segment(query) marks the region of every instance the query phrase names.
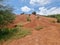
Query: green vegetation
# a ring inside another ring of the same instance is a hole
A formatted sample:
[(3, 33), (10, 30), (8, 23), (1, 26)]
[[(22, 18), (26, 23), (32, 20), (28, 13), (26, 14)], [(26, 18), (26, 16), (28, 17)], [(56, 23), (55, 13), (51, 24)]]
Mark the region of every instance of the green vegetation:
[[(9, 24), (10, 23), (12, 23), (15, 18), (15, 15), (14, 15), (9, 12), (7, 11), (9, 10), (2, 11), (1, 9), (0, 11), (0, 27), (3, 27)], [(10, 13), (10, 14), (9, 15), (9, 13)]]
[(36, 15), (36, 12), (34, 11), (31, 13), (34, 15)]
[(27, 21), (31, 22), (30, 16), (27, 16)]
[(17, 27), (15, 28), (10, 29), (8, 28), (4, 28), (0, 29), (0, 41), (4, 40), (5, 41), (9, 39), (15, 38), (13, 39), (18, 38), (20, 38), (25, 36), (31, 33), (30, 32), (28, 29), (24, 28)]
[(39, 30), (43, 29), (43, 27), (39, 26), (38, 26), (34, 29)]
[(17, 25), (15, 28), (0, 28), (0, 41), (3, 41), (4, 39), (4, 41), (12, 39), (16, 39), (21, 38), (31, 33), (29, 29), (25, 28), (23, 28), (23, 23), (22, 22), (18, 24)]
[(16, 25), (19, 27), (23, 27), (25, 25), (23, 24), (25, 23), (21, 22)]
[(18, 32), (15, 37), (17, 38), (21, 38), (27, 36), (25, 35), (31, 34), (30, 30), (26, 28), (20, 28), (20, 26)]
[[(7, 28), (7, 24), (8, 25), (13, 22), (15, 18), (15, 14), (13, 13), (13, 9), (12, 8), (8, 6), (4, 6), (3, 4), (1, 5), (0, 3), (0, 41), (4, 41), (14, 38), (15, 39), (16, 38), (20, 38), (25, 36), (29, 34), (30, 34), (30, 33), (29, 29), (23, 28), (22, 29), (23, 25), (23, 24), (14, 25), (17, 27), (13, 28)], [(3, 0), (0, 0), (1, 3)]]
[(17, 29), (15, 28), (10, 29), (8, 28), (4, 28), (0, 29), (0, 42), (1, 40), (5, 40), (9, 39), (14, 35), (15, 35), (16, 32), (17, 34)]
[(47, 17), (51, 17), (55, 18), (60, 17), (60, 14), (53, 14), (55, 15), (50, 15)]
[(60, 23), (60, 18), (57, 18), (57, 22)]
[(53, 15), (46, 16), (49, 17), (56, 18), (58, 23), (60, 23), (60, 14), (57, 14)]
[(22, 15), (26, 13), (24, 13), (24, 12), (20, 14)]
[[(12, 8), (9, 6), (4, 6), (3, 4), (0, 4), (0, 28), (6, 27), (8, 24), (12, 23), (15, 18), (15, 14), (13, 12), (13, 8)], [(2, 3), (4, 1), (2, 0), (0, 2)]]

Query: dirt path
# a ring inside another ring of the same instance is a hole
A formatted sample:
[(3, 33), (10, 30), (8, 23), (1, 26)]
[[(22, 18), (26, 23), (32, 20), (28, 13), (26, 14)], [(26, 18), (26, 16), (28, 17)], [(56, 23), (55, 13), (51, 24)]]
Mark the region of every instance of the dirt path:
[(52, 26), (45, 28), (39, 31), (34, 30), (32, 31), (32, 35), (29, 35), (21, 39), (13, 40), (10, 42), (3, 44), (4, 45), (60, 45), (60, 37), (59, 33), (60, 35), (60, 30), (57, 30), (59, 29), (55, 26)]

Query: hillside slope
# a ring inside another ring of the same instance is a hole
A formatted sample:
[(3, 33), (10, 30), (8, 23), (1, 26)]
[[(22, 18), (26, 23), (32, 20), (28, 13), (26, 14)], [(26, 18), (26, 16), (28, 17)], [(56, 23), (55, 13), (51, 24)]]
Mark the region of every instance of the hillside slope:
[[(13, 22), (14, 23), (8, 26), (9, 27), (13, 27), (19, 23), (21, 23), (19, 22), (23, 23), (23, 27), (28, 28), (30, 28), (32, 32), (32, 34), (20, 39), (14, 39), (8, 42), (3, 43), (3, 45), (60, 45), (60, 24), (55, 21), (58, 21), (54, 18), (50, 18), (42, 16), (38, 16), (40, 17), (34, 15), (28, 16), (30, 15), (19, 15), (15, 18), (17, 19)], [(42, 27), (42, 29), (37, 31), (35, 28), (37, 27), (38, 26)], [(29, 17), (31, 21), (27, 21), (27, 17)]]

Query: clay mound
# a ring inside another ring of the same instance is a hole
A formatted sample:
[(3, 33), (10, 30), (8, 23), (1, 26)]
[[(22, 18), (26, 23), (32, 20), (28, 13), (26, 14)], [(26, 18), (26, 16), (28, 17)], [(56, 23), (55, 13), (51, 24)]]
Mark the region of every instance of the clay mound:
[(7, 26), (10, 28), (12, 28), (16, 25), (21, 22), (26, 22), (26, 15), (16, 15), (16, 17), (13, 23)]
[(26, 15), (17, 15), (16, 19), (15, 19), (14, 23), (25, 22), (26, 22)]
[[(45, 27), (46, 25), (46, 27), (52, 25), (56, 25), (52, 22), (55, 21), (55, 22), (58, 21), (54, 18), (50, 18), (42, 16), (36, 15), (30, 15), (30, 16), (25, 14), (23, 15), (16, 15), (16, 18), (13, 23), (8, 26), (9, 27), (13, 27), (19, 23), (21, 22), (25, 23), (24, 26), (25, 27), (31, 28), (29, 27), (33, 28), (40, 25), (41, 26)], [(32, 22), (28, 22), (27, 20), (27, 17), (30, 17), (31, 21)], [(39, 16), (39, 19), (37, 19), (37, 16)]]
[[(29, 28), (33, 28), (32, 30), (32, 34), (25, 37), (21, 39), (14, 39), (9, 42), (6, 42), (2, 44), (4, 45), (60, 45), (60, 24), (56, 23), (57, 20), (54, 18), (50, 18), (42, 16), (41, 15), (39, 19), (35, 18), (38, 16), (32, 15), (30, 16), (31, 22), (26, 21), (26, 17), (29, 15), (20, 15), (18, 16), (17, 16), (15, 21), (14, 24), (20, 23), (21, 21), (25, 23), (24, 26), (24, 27)], [(38, 31), (34, 29), (34, 27), (36, 27), (37, 26), (42, 26), (44, 28)], [(51, 21), (55, 21), (55, 23), (53, 22)], [(24, 18), (23, 19), (23, 17), (24, 17)]]
[(30, 16), (31, 21), (32, 22), (30, 22), (26, 24), (25, 23), (25, 27), (32, 27), (33, 28), (37, 26), (41, 26), (45, 27), (53, 25), (56, 25), (52, 22), (54, 21), (55, 22), (57, 22), (57, 19), (53, 18), (43, 17), (45, 16), (39, 16), (39, 19), (37, 19), (38, 14), (37, 16), (33, 15)]

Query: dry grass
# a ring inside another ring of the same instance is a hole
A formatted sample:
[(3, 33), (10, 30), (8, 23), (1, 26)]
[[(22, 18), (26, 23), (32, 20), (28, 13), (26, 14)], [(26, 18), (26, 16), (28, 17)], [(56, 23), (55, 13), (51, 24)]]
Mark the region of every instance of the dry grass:
[(38, 26), (34, 28), (37, 30), (40, 30), (44, 28), (40, 26)]

